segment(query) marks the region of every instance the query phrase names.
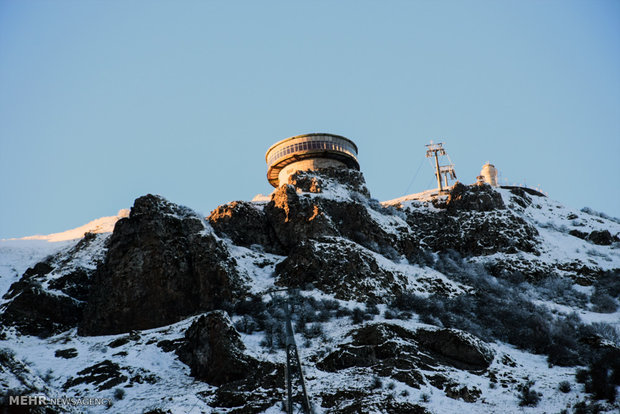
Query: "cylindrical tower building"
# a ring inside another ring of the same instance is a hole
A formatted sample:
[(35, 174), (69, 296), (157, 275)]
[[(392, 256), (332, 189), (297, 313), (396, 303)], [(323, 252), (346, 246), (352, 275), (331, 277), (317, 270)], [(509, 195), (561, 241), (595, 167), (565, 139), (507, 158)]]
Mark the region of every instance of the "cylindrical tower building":
[(485, 183), (489, 184), (494, 187), (498, 187), (497, 178), (498, 174), (497, 170), (493, 164), (487, 163), (483, 165), (480, 175)]
[(295, 172), (301, 170), (313, 170), (330, 167), (360, 169), (357, 159), (358, 149), (354, 142), (344, 137), (326, 133), (312, 133), (290, 137), (278, 142), (271, 146), (266, 153), (266, 160), (268, 167), (267, 178), (270, 184), (276, 188), (288, 182), (288, 177)]

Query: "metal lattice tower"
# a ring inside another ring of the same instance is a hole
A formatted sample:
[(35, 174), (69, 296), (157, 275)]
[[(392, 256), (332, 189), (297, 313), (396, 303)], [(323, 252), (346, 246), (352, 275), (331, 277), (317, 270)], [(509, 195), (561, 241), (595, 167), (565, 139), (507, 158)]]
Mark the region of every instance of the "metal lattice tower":
[(293, 383), (296, 378), (298, 383), (297, 387), (301, 387), (301, 392), (299, 396), (301, 400), (301, 406), (303, 414), (311, 414), (312, 412), (309, 401), (301, 363), (297, 347), (295, 342), (294, 333), (291, 321), (291, 315), (290, 306), (288, 301), (285, 303), (286, 313), (286, 371), (285, 375), (287, 384), (287, 393), (286, 410), (288, 414), (293, 414)]
[[(286, 390), (285, 411), (289, 414), (294, 414), (295, 402), (301, 405), (299, 412), (306, 414), (313, 414), (314, 412), (310, 404), (301, 362), (295, 340), (291, 314), (290, 301), (288, 298), (284, 301), (285, 325), (285, 345), (286, 359), (285, 382)], [(269, 294), (274, 298), (274, 293), (287, 291), (290, 294), (289, 288), (275, 289), (264, 292), (260, 295)]]
[[(426, 156), (428, 158), (435, 157), (435, 175), (437, 179), (439, 193), (443, 192), (444, 189), (442, 185), (442, 176), (443, 178), (446, 189), (449, 186), (448, 179), (456, 180), (456, 175), (454, 165), (451, 161), (444, 148), (443, 147), (443, 143), (436, 143), (431, 142), (425, 146), (427, 147)], [(449, 164), (440, 166), (439, 161), (439, 156), (445, 156), (448, 158)]]

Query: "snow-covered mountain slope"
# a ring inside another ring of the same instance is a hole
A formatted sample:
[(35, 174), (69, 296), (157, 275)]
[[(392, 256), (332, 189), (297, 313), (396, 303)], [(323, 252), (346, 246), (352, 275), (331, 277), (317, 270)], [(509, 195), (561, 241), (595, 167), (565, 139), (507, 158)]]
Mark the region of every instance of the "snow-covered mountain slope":
[(70, 249), (82, 239), (86, 233), (101, 234), (112, 233), (114, 226), (118, 220), (129, 216), (129, 209), (121, 209), (116, 216), (103, 217), (92, 221), (82, 226), (62, 232), (48, 235), (41, 235), (29, 236), (21, 238), (5, 239), (0, 239), (0, 297), (6, 294), (11, 284), (15, 282), (28, 268), (50, 256)]
[[(96, 219), (82, 226), (62, 232), (48, 235), (37, 235), (8, 240), (42, 240), (50, 242), (56, 242), (80, 239), (87, 233), (93, 233), (97, 234), (102, 233), (110, 233), (114, 230), (114, 226), (120, 218), (128, 217), (129, 213), (129, 209), (120, 209), (116, 216), (109, 216)], [(5, 240), (0, 240), (4, 242)]]
[[(620, 372), (620, 222), (590, 211), (571, 210), (552, 200), (513, 189), (456, 186), (448, 197), (413, 200), (406, 197), (384, 205), (371, 198), (360, 173), (326, 170), (319, 173), (299, 173), (272, 194), (270, 201), (236, 202), (220, 206), (206, 220), (189, 209), (152, 195), (137, 199), (129, 216), (119, 221), (112, 234), (89, 235), (81, 240), (50, 243), (38, 240), (0, 241), (0, 320), (0, 392), (3, 408), (11, 409), (11, 394), (74, 398), (92, 405), (48, 405), (49, 412), (137, 412), (141, 413), (280, 412), (285, 394), (285, 305), (288, 300), (310, 401), (316, 413), (499, 413), (616, 412), (620, 406), (611, 396), (617, 391)], [(292, 383), (295, 396), (300, 394), (299, 382)]]

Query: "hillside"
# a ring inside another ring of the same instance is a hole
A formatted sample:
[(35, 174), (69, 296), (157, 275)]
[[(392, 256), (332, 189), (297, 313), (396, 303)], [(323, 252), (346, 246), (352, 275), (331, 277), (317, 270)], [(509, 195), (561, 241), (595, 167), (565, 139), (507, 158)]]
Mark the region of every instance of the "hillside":
[(560, 413), (618, 412), (620, 377), (620, 222), (590, 210), (572, 210), (549, 198), (522, 190), (456, 184), (447, 196), (422, 201), (403, 198), (383, 203), (372, 198), (359, 171), (324, 170), (296, 173), (266, 201), (238, 201), (222, 205), (205, 218), (162, 197), (149, 194), (137, 199), (127, 217), (118, 217), (112, 232), (90, 232), (80, 239), (51, 242), (36, 240), (0, 241), (0, 396), (5, 412), (18, 412), (9, 397), (19, 395), (74, 398), (73, 404), (27, 407), (25, 412), (280, 413), (285, 395), (285, 310), (288, 301), (311, 404), (316, 413)]

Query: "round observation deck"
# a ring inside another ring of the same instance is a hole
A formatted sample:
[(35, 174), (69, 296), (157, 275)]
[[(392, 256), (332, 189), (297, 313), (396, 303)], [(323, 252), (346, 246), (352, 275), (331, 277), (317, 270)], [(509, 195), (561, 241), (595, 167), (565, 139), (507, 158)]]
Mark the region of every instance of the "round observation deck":
[(267, 177), (269, 182), (272, 186), (277, 187), (293, 172), (299, 170), (309, 170), (328, 167), (341, 167), (360, 170), (357, 158), (358, 149), (354, 142), (342, 136), (325, 133), (310, 133), (291, 137), (278, 142), (269, 148), (265, 156), (268, 167)]

